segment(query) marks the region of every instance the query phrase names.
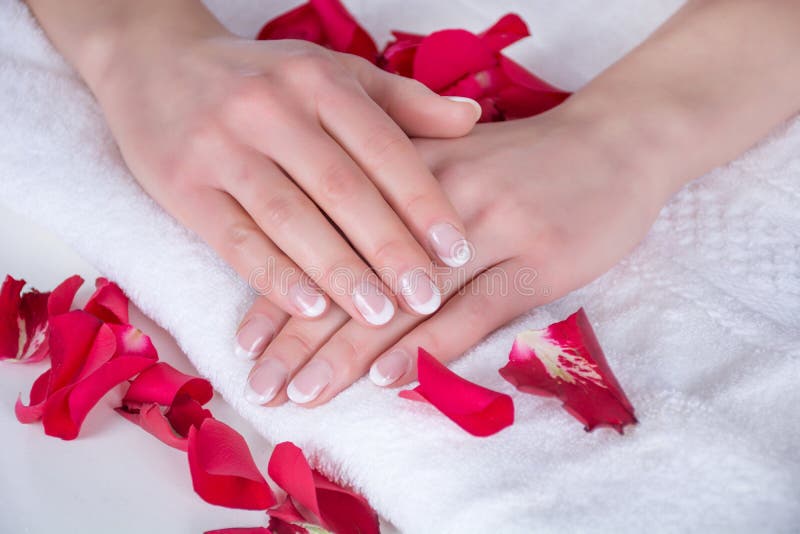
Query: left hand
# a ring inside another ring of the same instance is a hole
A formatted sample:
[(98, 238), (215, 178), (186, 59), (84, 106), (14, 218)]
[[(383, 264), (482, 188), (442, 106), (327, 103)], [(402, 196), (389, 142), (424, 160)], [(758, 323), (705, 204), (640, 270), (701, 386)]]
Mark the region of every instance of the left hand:
[[(308, 407), (322, 404), (368, 372), (378, 386), (400, 386), (416, 378), (416, 348), (423, 347), (445, 363), (456, 358), (488, 334), (530, 308), (555, 299), (583, 285), (607, 271), (644, 237), (670, 192), (656, 181), (653, 173), (644, 172), (628, 159), (625, 150), (610, 151), (613, 135), (590, 121), (585, 124), (567, 117), (560, 109), (532, 119), (478, 126), (472, 135), (454, 140), (416, 140), (416, 144), (466, 224), (475, 247), (475, 257), (468, 272), (463, 269), (441, 269), (435, 279), (448, 302), (430, 319), (404, 313), (388, 326), (377, 332), (349, 319), (339, 308), (317, 322), (291, 319), (255, 363), (246, 393), (253, 403), (274, 406), (288, 399)], [(258, 304), (247, 315), (259, 314)]]

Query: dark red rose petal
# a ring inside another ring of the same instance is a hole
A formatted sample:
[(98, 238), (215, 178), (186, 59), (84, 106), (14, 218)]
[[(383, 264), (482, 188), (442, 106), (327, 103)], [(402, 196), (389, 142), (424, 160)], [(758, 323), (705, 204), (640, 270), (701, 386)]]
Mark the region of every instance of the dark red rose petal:
[(276, 502), (272, 491), (256, 466), (246, 442), (240, 434), (228, 426), (212, 418), (204, 419), (199, 429), (191, 427), (189, 431), (188, 446), (188, 459), (194, 488), (200, 497), (209, 503), (233, 508), (259, 510), (266, 510)]
[[(301, 450), (289, 441), (276, 445), (269, 462), (268, 471), (271, 478), (295, 501), (304, 507), (315, 517), (305, 519), (312, 523), (319, 521), (321, 526), (338, 534), (364, 534), (379, 533), (379, 524), (377, 514), (363, 497), (334, 483), (315, 470), (312, 470)], [(275, 517), (285, 521), (287, 517), (278, 515), (292, 511), (287, 509), (276, 513)]]
[(413, 68), (414, 60), (419, 43), (423, 41), (423, 36), (393, 31), (395, 41), (388, 43), (381, 54), (378, 63), (381, 68), (392, 73), (407, 77), (413, 77)]
[(300, 512), (299, 512), (293, 503), (291, 497), (287, 496), (281, 504), (267, 511), (270, 517), (269, 528), (276, 534), (305, 534), (309, 531), (301, 525), (307, 522)]
[(310, 2), (299, 6), (268, 22), (260, 31), (256, 39), (261, 40), (298, 39), (322, 45), (327, 45), (327, 38), (324, 36), (322, 26), (316, 11)]
[(444, 30), (433, 33), (422, 40), (418, 47), (414, 60), (413, 77), (427, 86), (438, 93), (467, 75), (488, 69), (497, 63), (495, 55), (483, 42), (479, 37), (465, 30)]
[(190, 428), (193, 427), (199, 428), (203, 421), (207, 418), (212, 417), (210, 410), (203, 408), (201, 404), (193, 398), (186, 395), (179, 395), (167, 410), (165, 416), (173, 428), (180, 436), (187, 437)]
[(565, 409), (584, 424), (586, 430), (590, 431), (598, 425), (609, 425), (622, 434), (624, 425), (636, 423), (633, 408), (613, 374), (583, 308), (566, 319), (541, 330), (529, 330), (518, 335), (509, 355), (509, 363), (498, 372), (521, 391), (538, 395), (557, 397), (563, 401)]
[(488, 389), (467, 380), (457, 375), (420, 347), (418, 351), (418, 372), (419, 386), (411, 390), (400, 391), (399, 395), (410, 400), (424, 400), (428, 402), (469, 433), (476, 436), (489, 436), (512, 424), (514, 420), (514, 408), (512, 399), (508, 395)]
[(48, 300), (50, 293), (42, 293), (33, 289), (22, 294), (22, 290), (25, 285), (25, 280), (16, 280), (7, 275), (0, 291), (0, 360), (7, 360), (25, 363), (32, 363), (40, 361), (47, 355)]
[(496, 52), (530, 35), (528, 28), (524, 21), (517, 14), (506, 14), (491, 27), (482, 33), (478, 35), (487, 47)]
[(117, 284), (101, 277), (96, 280), (96, 290), (84, 307), (84, 311), (88, 312), (107, 323), (128, 324), (129, 320), (128, 312), (129, 304), (128, 298)]
[(17, 280), (7, 275), (0, 290), (0, 360), (9, 359), (16, 359), (21, 352), (20, 341), (20, 329), (19, 310), (22, 298), (21, 295), (22, 290), (25, 285), (25, 280)]

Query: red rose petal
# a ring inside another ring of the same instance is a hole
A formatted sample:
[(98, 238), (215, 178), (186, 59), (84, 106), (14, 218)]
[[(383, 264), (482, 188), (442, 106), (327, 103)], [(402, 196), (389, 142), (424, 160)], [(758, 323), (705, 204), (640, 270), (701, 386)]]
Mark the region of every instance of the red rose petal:
[(367, 32), (360, 26), (339, 0), (310, 0), (310, 4), (315, 8), (323, 28), (328, 38), (329, 45), (333, 50), (355, 54), (374, 62), (377, 55), (377, 48), (374, 42)]
[(624, 425), (636, 423), (633, 408), (613, 374), (607, 362), (583, 307), (566, 319), (541, 330), (528, 330), (518, 335), (509, 356), (509, 363), (498, 372), (521, 391), (539, 395), (557, 397), (563, 401), (565, 409), (585, 425), (585, 430), (590, 431), (598, 425), (609, 425), (622, 434)]
[(73, 275), (65, 280), (54, 289), (50, 294), (48, 302), (48, 311), (49, 315), (56, 315), (68, 312), (71, 308), (76, 294), (84, 282), (83, 278), (78, 275)]
[(47, 335), (48, 317), (47, 304), (50, 293), (42, 293), (33, 289), (22, 294), (22, 290), (25, 285), (25, 281), (6, 276), (0, 292), (0, 360), (7, 360), (25, 363), (33, 363), (42, 360), (47, 354)]
[(209, 531), (207, 531), (203, 534), (278, 534), (271, 531), (271, 530), (265, 527), (240, 527), (236, 528), (232, 528), (220, 529)]
[(107, 323), (128, 324), (129, 320), (128, 315), (128, 298), (117, 284), (101, 277), (96, 280), (96, 290), (84, 307), (84, 311), (88, 312)]
[(51, 370), (49, 369), (40, 375), (36, 380), (32, 386), (29, 398), (29, 406), (24, 404), (19, 396), (15, 405), (15, 414), (18, 421), (24, 424), (29, 424), (41, 420), (44, 407), (44, 403), (47, 397), (48, 387), (50, 380)]
[(201, 404), (193, 398), (185, 395), (179, 395), (167, 410), (165, 416), (173, 428), (180, 436), (187, 437), (190, 428), (193, 427), (199, 428), (203, 421), (207, 418), (212, 417), (211, 412), (207, 409), (203, 408)]
[[(364, 534), (379, 533), (379, 524), (377, 514), (363, 497), (332, 482), (316, 470), (312, 470), (301, 450), (289, 441), (276, 445), (269, 462), (268, 471), (270, 476), (289, 496), (311, 512), (316, 518), (305, 518), (313, 522), (318, 520), (324, 528), (340, 534)], [(286, 513), (292, 510), (284, 509), (275, 512), (275, 517), (286, 521)], [(298, 512), (292, 505), (293, 511)], [(267, 513), (273, 514), (272, 510)]]
[(307, 522), (297, 509), (292, 501), (291, 497), (287, 496), (281, 504), (267, 511), (270, 517), (269, 528), (276, 534), (303, 534), (309, 531), (300, 524)]
[(530, 35), (528, 28), (524, 21), (517, 14), (506, 14), (491, 27), (482, 33), (478, 35), (487, 47), (496, 52), (497, 52), (519, 40)]
[(264, 510), (276, 503), (275, 498), (269, 486), (257, 468), (244, 438), (232, 428), (212, 418), (204, 419), (199, 429), (191, 427), (189, 431), (188, 446), (188, 457), (194, 490), (208, 503), (234, 508), (258, 510)]
[(338, 0), (312, 0), (268, 22), (260, 31), (257, 38), (261, 40), (278, 39), (301, 39), (325, 46), (337, 51), (355, 54), (374, 62), (377, 55), (377, 48), (373, 40)]
[(89, 375), (78, 382), (58, 390), (49, 396), (45, 404), (42, 420), (45, 434), (67, 440), (73, 439), (77, 437), (83, 422), (90, 411), (110, 390), (134, 376), (152, 364), (152, 359), (138, 356), (122, 356), (113, 359), (100, 367)]
[(476, 436), (489, 436), (512, 424), (514, 420), (514, 411), (513, 402), (510, 396), (483, 387), (460, 377), (420, 347), (418, 351), (418, 372), (419, 386), (412, 390), (400, 391), (399, 396), (411, 400), (424, 400), (428, 402), (469, 433)]
[(7, 275), (0, 289), (0, 360), (9, 359), (16, 359), (21, 352), (20, 341), (20, 327), (19, 310), (22, 298), (21, 292), (26, 283), (25, 280), (17, 280)]
[(149, 433), (167, 445), (186, 452), (188, 448), (188, 439), (184, 436), (178, 435), (172, 427), (170, 423), (161, 410), (160, 406), (156, 404), (146, 404), (141, 406), (134, 412), (130, 412), (121, 407), (114, 409), (121, 415), (130, 421), (136, 424)]
[(407, 77), (413, 77), (413, 66), (414, 60), (419, 44), (423, 39), (424, 36), (393, 31), (395, 41), (388, 43), (381, 54), (378, 63), (381, 68), (392, 73)]
[(206, 403), (213, 397), (213, 388), (207, 380), (183, 373), (166, 363), (160, 361), (142, 373), (132, 382), (123, 400), (124, 404), (139, 403), (156, 403), (166, 407), (172, 405), (178, 395), (184, 394), (198, 401), (201, 405)]
[(485, 70), (496, 64), (495, 54), (487, 47), (479, 37), (465, 30), (443, 30), (432, 34), (422, 40), (418, 47), (414, 60), (413, 77), (426, 85), (431, 89), (438, 92), (455, 83), (463, 77), (472, 73)]
[(113, 357), (117, 345), (115, 336), (112, 330), (96, 317), (81, 310), (76, 310), (55, 316), (50, 321), (50, 336), (52, 371), (48, 392), (52, 393), (90, 374)]
[(306, 3), (281, 15), (267, 23), (260, 31), (257, 37), (258, 40), (299, 39), (326, 46), (327, 40), (323, 33), (322, 26), (316, 11), (311, 4)]

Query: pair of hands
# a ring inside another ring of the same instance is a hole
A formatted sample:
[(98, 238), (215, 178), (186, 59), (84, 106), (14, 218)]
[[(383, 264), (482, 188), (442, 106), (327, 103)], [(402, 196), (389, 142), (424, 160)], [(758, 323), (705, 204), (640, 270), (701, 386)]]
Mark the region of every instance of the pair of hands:
[(289, 400), (308, 406), (323, 403), (366, 373), (380, 386), (402, 385), (416, 377), (416, 348), (421, 345), (445, 362), (454, 359), (493, 330), (533, 306), (558, 297), (602, 274), (642, 238), (660, 207), (655, 189), (605, 152), (596, 129), (564, 108), (536, 118), (472, 128), (479, 115), (472, 103), (441, 98), (415, 82), (386, 74), (363, 60), (296, 41), (253, 42), (217, 33), (179, 41), (165, 58), (133, 53), (95, 90), (128, 165), (143, 187), (166, 209), (205, 240), (263, 295), (256, 300), (237, 333), (236, 353), (257, 359), (248, 381), (247, 398), (260, 405), (277, 405)]

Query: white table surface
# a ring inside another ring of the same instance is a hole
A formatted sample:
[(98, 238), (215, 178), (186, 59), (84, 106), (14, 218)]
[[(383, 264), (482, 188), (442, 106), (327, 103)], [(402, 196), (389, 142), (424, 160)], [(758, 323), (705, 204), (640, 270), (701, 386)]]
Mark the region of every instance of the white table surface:
[[(197, 534), (209, 529), (266, 524), (264, 513), (228, 509), (204, 503), (193, 491), (185, 453), (172, 449), (113, 412), (120, 398), (120, 391), (111, 392), (88, 416), (78, 440), (64, 441), (44, 435), (41, 424), (21, 425), (14, 416), (14, 404), (21, 391), (26, 402), (31, 383), (47, 366), (46, 362), (29, 365), (0, 362), (0, 534), (43, 533), (142, 533)], [(76, 301), (82, 304), (91, 292), (97, 272), (54, 235), (22, 217), (0, 206), (0, 276), (7, 274), (24, 279), (40, 290), (50, 290), (69, 275), (80, 274), (86, 281)], [(132, 306), (131, 322), (152, 337), (161, 359), (186, 372), (195, 373), (191, 364), (169, 335)], [(262, 472), (266, 470), (270, 445), (216, 395), (209, 406), (215, 416), (240, 431), (245, 437)]]

